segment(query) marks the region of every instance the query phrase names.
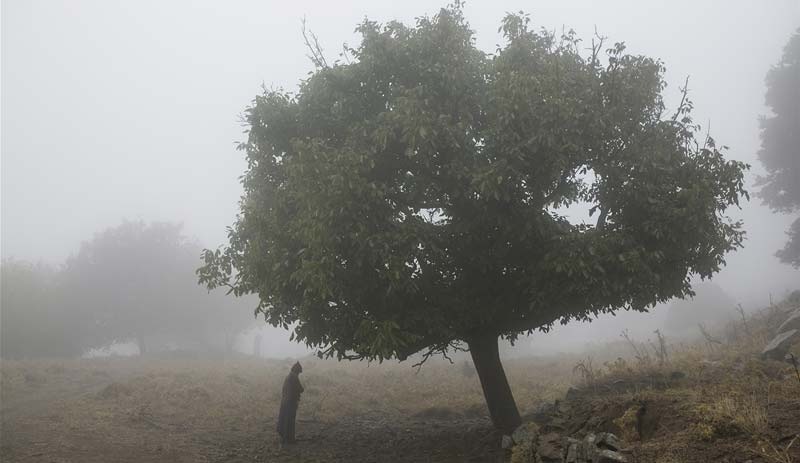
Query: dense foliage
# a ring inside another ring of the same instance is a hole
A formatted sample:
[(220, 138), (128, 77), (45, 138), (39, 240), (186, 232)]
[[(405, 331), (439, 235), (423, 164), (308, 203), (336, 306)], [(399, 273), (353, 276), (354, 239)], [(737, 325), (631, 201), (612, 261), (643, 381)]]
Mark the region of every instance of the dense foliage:
[(236, 333), (251, 324), (254, 318), (244, 310), (228, 310), (236, 301), (224, 298), (222, 293), (209, 294), (195, 283), (194, 272), (201, 247), (183, 237), (179, 224), (163, 223), (124, 222), (120, 226), (108, 229), (95, 235), (93, 239), (83, 244), (78, 253), (69, 258), (63, 271), (63, 283), (68, 293), (64, 301), (72, 310), (93, 327), (89, 334), (92, 346), (102, 346), (113, 342), (135, 339), (143, 352), (149, 343), (168, 341), (172, 344), (195, 347), (222, 346)]
[[(690, 294), (690, 275), (709, 277), (723, 266), (725, 253), (741, 245), (742, 229), (723, 214), (743, 196), (743, 164), (726, 160), (710, 138), (696, 142), (690, 102), (684, 98), (675, 115), (665, 116), (663, 66), (657, 59), (628, 54), (619, 42), (604, 52), (600, 40), (586, 57), (584, 47), (572, 32), (560, 37), (531, 30), (526, 15), (508, 15), (500, 26), (506, 42), (492, 55), (479, 50), (458, 4), (409, 27), (396, 22), (381, 25), (367, 20), (358, 27), (362, 42), (331, 67), (323, 59), (295, 93), (267, 89), (246, 112), (250, 136), (241, 146), (248, 160), (240, 211), (225, 248), (207, 251), (199, 279), (211, 288), (228, 285), (235, 294), (258, 293), (261, 311), (270, 324), (290, 326), (298, 339), (338, 358), (401, 359), (424, 348), (429, 355), (466, 341), (472, 352), (488, 399), (506, 386), (486, 385), (503, 372), (496, 355), (498, 336), (513, 339), (520, 333), (620, 309), (644, 310), (657, 303)], [(588, 204), (597, 223), (570, 223), (563, 214), (565, 206)], [(510, 405), (508, 426), (519, 420)]]
[[(761, 148), (758, 154), (760, 160), (767, 171), (767, 175), (759, 180), (762, 188), (759, 194), (765, 203), (777, 212), (796, 213), (800, 210), (800, 29), (790, 39), (784, 50), (782, 60), (769, 71), (766, 80), (767, 86), (766, 103), (772, 110), (773, 115), (761, 119)], [(784, 262), (800, 268), (800, 217), (793, 222), (788, 231), (789, 239), (783, 250), (779, 251), (777, 255)]]
[[(686, 104), (674, 118), (664, 118), (662, 63), (649, 58), (625, 54), (621, 43), (610, 49), (604, 65), (597, 55), (582, 57), (577, 38), (532, 32), (524, 16), (508, 16), (501, 27), (508, 43), (491, 56), (475, 48), (473, 36), (458, 9), (449, 9), (410, 28), (396, 22), (382, 26), (366, 20), (358, 29), (364, 38), (350, 63), (320, 68), (293, 94), (267, 90), (247, 112), (249, 139), (243, 146), (250, 164), (243, 180), (245, 195), (238, 220), (230, 231), (230, 246), (206, 253), (200, 279), (210, 286), (231, 284), (236, 293), (258, 292), (266, 319), (277, 326), (297, 322), (297, 338), (341, 356), (351, 352), (369, 358), (401, 357), (428, 345), (441, 347), (481, 330), (509, 337), (556, 322), (624, 308), (640, 310), (671, 297), (689, 294), (689, 274), (709, 277), (722, 266), (724, 253), (740, 245), (741, 229), (722, 214), (742, 196), (742, 164), (725, 160), (711, 140), (698, 147)], [(580, 201), (591, 203), (599, 223), (570, 225), (558, 209)]]

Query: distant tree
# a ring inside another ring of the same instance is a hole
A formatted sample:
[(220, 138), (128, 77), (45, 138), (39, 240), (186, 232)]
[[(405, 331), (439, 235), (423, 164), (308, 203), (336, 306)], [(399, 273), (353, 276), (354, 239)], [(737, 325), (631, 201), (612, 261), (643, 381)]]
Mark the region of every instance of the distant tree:
[(4, 358), (68, 356), (80, 355), (84, 349), (82, 334), (82, 321), (66, 312), (63, 306), (58, 303), (58, 276), (56, 271), (44, 265), (34, 265), (23, 261), (5, 260), (0, 265), (0, 354)]
[[(781, 61), (768, 72), (766, 79), (767, 90), (766, 103), (772, 110), (773, 116), (761, 118), (761, 148), (758, 154), (759, 159), (767, 171), (767, 175), (758, 180), (761, 187), (759, 195), (774, 211), (784, 213), (797, 213), (800, 209), (800, 28), (786, 44)], [(789, 239), (784, 248), (777, 253), (778, 258), (800, 269), (800, 216), (793, 223), (788, 231)]]
[[(723, 214), (743, 196), (743, 164), (726, 160), (710, 138), (697, 143), (688, 100), (683, 101), (674, 116), (665, 118), (663, 66), (658, 60), (626, 54), (621, 43), (603, 53), (600, 40), (587, 57), (573, 32), (560, 37), (530, 30), (526, 15), (507, 15), (501, 28), (507, 42), (491, 56), (476, 48), (473, 35), (458, 4), (408, 27), (395, 21), (382, 26), (367, 20), (357, 28), (362, 37), (360, 47), (346, 50), (345, 62), (328, 66), (323, 58), (295, 95), (267, 89), (246, 112), (250, 137), (241, 146), (248, 160), (240, 211), (225, 247), (207, 251), (199, 280), (210, 287), (229, 286), (235, 294), (258, 293), (261, 311), (269, 323), (286, 327), (296, 322), (293, 336), (324, 355), (347, 359), (402, 359), (421, 350), (423, 359), (465, 345), (469, 348), (495, 426), (508, 432), (521, 421), (498, 354), (498, 337), (514, 340), (519, 334), (619, 309), (644, 310), (659, 302), (691, 294), (690, 275), (711, 276), (723, 266), (725, 253), (741, 246), (742, 228)], [(572, 224), (558, 211), (577, 202), (589, 203), (597, 224)]]
[(230, 338), (253, 322), (253, 316), (241, 310), (229, 310), (235, 303), (220, 294), (208, 294), (205, 289), (197, 285), (194, 273), (202, 247), (187, 240), (182, 234), (180, 225), (168, 223), (125, 222), (119, 226), (99, 233), (90, 241), (83, 244), (78, 253), (68, 259), (63, 272), (63, 279), (66, 292), (64, 299), (73, 313), (88, 321), (87, 338), (96, 347), (119, 341), (135, 339), (141, 352), (146, 352), (150, 343), (170, 341), (186, 345), (207, 346), (218, 336), (220, 346), (230, 346)]

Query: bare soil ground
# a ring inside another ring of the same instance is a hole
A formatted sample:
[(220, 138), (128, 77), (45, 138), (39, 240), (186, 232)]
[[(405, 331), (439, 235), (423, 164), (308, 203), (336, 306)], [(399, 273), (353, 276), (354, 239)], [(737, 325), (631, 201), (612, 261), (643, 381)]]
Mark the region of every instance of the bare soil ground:
[[(82, 462), (136, 462), (175, 461), (179, 462), (254, 461), (503, 461), (496, 437), (485, 414), (477, 378), (465, 378), (458, 368), (441, 363), (428, 365), (417, 374), (407, 365), (375, 365), (326, 362), (307, 358), (301, 378), (306, 388), (298, 415), (298, 444), (281, 450), (274, 430), (281, 383), (291, 363), (243, 357), (210, 359), (157, 357), (51, 361), (2, 361), (0, 452), (3, 461)], [(539, 389), (556, 391), (556, 385), (536, 384)]]
[[(458, 359), (455, 365), (433, 360), (416, 373), (408, 364), (366, 364), (305, 359), (302, 380), (306, 389), (298, 411), (298, 445), (280, 449), (274, 429), (282, 381), (292, 362), (247, 357), (209, 358), (184, 353), (158, 356), (72, 360), (2, 361), (0, 368), (0, 459), (4, 462), (431, 462), (508, 462), (513, 456), (499, 447), (500, 436), (492, 431), (477, 378)], [(758, 360), (753, 349), (701, 346), (673, 354), (667, 362), (593, 358), (594, 363), (574, 370), (578, 357), (527, 358), (504, 362), (511, 384), (524, 419), (538, 422), (543, 433), (580, 436), (590, 431), (612, 431), (624, 439), (628, 461), (646, 463), (709, 462), (800, 462), (800, 384), (790, 364)]]

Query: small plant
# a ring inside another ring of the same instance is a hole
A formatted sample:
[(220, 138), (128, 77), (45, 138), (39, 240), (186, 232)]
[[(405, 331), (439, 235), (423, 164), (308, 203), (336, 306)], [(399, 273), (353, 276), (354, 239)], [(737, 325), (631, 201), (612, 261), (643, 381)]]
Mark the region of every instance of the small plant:
[(628, 344), (632, 347), (636, 358), (641, 365), (651, 365), (651, 358), (645, 346), (639, 346), (631, 337), (629, 331), (626, 329), (621, 332), (621, 337), (626, 340)]
[(768, 419), (766, 406), (759, 401), (753, 394), (749, 397), (745, 398), (725, 397), (718, 400), (714, 403), (714, 410), (722, 416), (729, 418), (742, 429), (750, 433), (758, 435), (762, 435), (766, 433), (768, 429)]
[(718, 339), (710, 334), (703, 323), (698, 323), (698, 327), (707, 344), (707, 346), (710, 352), (713, 352), (713, 345), (722, 345), (723, 343)]
[(608, 371), (608, 374), (616, 377), (629, 375), (633, 373), (633, 369), (629, 366), (625, 359), (618, 357), (615, 361), (611, 362), (604, 362), (604, 365)]
[(737, 311), (740, 315), (744, 329), (748, 337), (752, 335), (752, 334), (748, 325), (746, 316), (743, 308), (741, 304), (738, 304), (736, 309)]
[(623, 415), (612, 421), (621, 430), (622, 436), (625, 440), (633, 440), (636, 438), (640, 437), (637, 430), (638, 415), (642, 405), (636, 404), (627, 409)]
[(573, 368), (573, 373), (576, 373), (580, 375), (584, 383), (589, 387), (593, 389), (595, 388), (599, 373), (594, 367), (592, 358), (590, 356), (583, 360), (578, 361)]
[(770, 442), (768, 441), (761, 441), (758, 448), (759, 454), (771, 462), (778, 463), (793, 463), (793, 459), (789, 452), (791, 448), (800, 437), (799, 433), (783, 448), (779, 448)]
[(651, 343), (652, 346), (660, 366), (662, 366), (668, 363), (668, 353), (665, 338), (659, 329), (655, 329), (654, 333), (657, 337), (658, 344)]
[(710, 404), (699, 404), (695, 410), (701, 420), (695, 428), (701, 440), (709, 440), (713, 437), (737, 435), (744, 432), (754, 435), (764, 436), (768, 430), (768, 418), (766, 406), (759, 401), (754, 394), (748, 397), (734, 396), (727, 395), (716, 400)]
[(715, 436), (716, 432), (714, 426), (706, 422), (701, 422), (694, 425), (693, 430), (696, 435), (699, 439), (704, 441), (708, 441), (712, 440)]
[(535, 442), (531, 441), (526, 441), (516, 445), (512, 448), (512, 452), (510, 460), (510, 463), (523, 463), (534, 462), (537, 456)]
[(515, 432), (515, 444), (512, 449), (510, 463), (526, 463), (540, 461), (537, 454), (537, 450), (539, 437), (538, 438), (539, 427), (534, 423), (527, 423), (521, 426), (525, 430), (521, 435), (517, 436), (517, 432)]

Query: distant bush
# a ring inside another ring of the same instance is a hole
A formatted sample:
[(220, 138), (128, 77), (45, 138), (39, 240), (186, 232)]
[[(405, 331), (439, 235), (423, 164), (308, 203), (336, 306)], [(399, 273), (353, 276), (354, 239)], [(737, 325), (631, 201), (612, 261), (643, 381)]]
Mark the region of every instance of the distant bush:
[(39, 357), (48, 356), (79, 356), (83, 350), (79, 322), (70, 316), (58, 302), (59, 294), (58, 275), (53, 269), (42, 265), (34, 265), (27, 262), (7, 260), (0, 265), (0, 355), (5, 358)]
[(3, 358), (80, 356), (85, 351), (119, 342), (137, 341), (140, 351), (151, 350), (179, 349), (205, 352), (231, 350), (237, 334), (255, 323), (252, 309), (258, 304), (255, 299), (225, 297), (223, 290), (212, 292), (198, 285), (195, 269), (199, 262), (201, 247), (183, 236), (180, 225), (167, 223), (124, 222), (118, 226), (100, 232), (73, 254), (58, 271), (46, 266), (11, 260), (2, 262), (2, 341), (0, 352)]

